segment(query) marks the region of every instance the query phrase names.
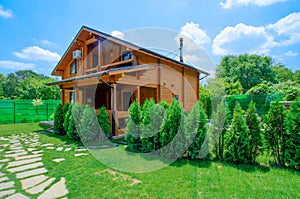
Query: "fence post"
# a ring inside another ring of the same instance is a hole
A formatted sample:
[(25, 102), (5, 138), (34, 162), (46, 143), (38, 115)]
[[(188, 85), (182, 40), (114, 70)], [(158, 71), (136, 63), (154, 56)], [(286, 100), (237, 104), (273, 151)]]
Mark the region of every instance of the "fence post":
[(13, 104), (14, 104), (13, 108), (14, 106), (14, 125), (16, 122), (16, 102), (14, 100)]
[(48, 101), (46, 104), (46, 121), (48, 121)]

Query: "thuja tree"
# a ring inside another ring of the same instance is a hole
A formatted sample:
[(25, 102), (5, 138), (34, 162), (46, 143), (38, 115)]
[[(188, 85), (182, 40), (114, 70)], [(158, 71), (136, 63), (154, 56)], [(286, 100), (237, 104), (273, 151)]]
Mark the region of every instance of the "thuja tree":
[(65, 115), (66, 115), (68, 111), (70, 106), (72, 105), (68, 103), (65, 103), (63, 107), (63, 115), (65, 119)]
[(83, 112), (83, 113), (80, 125), (80, 129), (79, 134), (82, 141), (88, 144), (91, 144), (101, 142), (104, 140), (104, 135), (103, 137), (101, 132), (100, 134), (100, 126), (98, 122), (94, 108), (90, 107), (91, 106), (86, 106)]
[[(189, 136), (193, 136), (192, 138), (193, 140), (190, 146), (187, 151), (187, 155), (192, 159), (198, 159), (201, 148), (206, 136), (207, 132), (207, 116), (203, 107), (203, 105), (201, 101), (197, 101), (199, 102), (197, 104), (193, 106), (192, 111), (186, 118), (185, 126), (186, 133), (188, 133), (188, 140), (190, 139)], [(193, 133), (196, 128), (196, 134)]]
[(141, 145), (142, 143), (141, 150), (144, 152), (149, 152), (153, 150), (154, 146), (153, 140), (152, 137), (153, 133), (149, 127), (149, 126), (151, 123), (151, 119), (150, 110), (155, 103), (153, 98), (145, 100), (145, 101), (142, 107), (142, 114), (141, 133)]
[(62, 104), (58, 104), (56, 107), (54, 115), (54, 128), (53, 128), (55, 133), (59, 135), (61, 135), (65, 134), (63, 125), (64, 121), (63, 112), (63, 108)]
[(284, 108), (285, 109), (283, 105), (277, 101), (272, 103), (271, 102), (270, 108), (267, 114), (264, 119), (265, 126), (264, 135), (265, 143), (265, 147), (270, 151), (274, 158), (275, 163), (279, 165), (280, 166), (284, 166), (284, 160), (285, 138), (285, 130), (284, 126), (285, 112)]
[(230, 131), (229, 130), (230, 136), (229, 141), (227, 146), (227, 150), (225, 153), (226, 159), (229, 161), (237, 163), (246, 163), (251, 162), (251, 156), (250, 149), (251, 151), (250, 142), (249, 130), (248, 128), (245, 120), (243, 116), (243, 111), (239, 103), (237, 103), (234, 109), (232, 124)]
[[(70, 119), (70, 117), (72, 114), (72, 105), (66, 104), (65, 104), (63, 108), (64, 110), (64, 124), (63, 122), (64, 131), (67, 132), (68, 130), (69, 123)], [(65, 112), (66, 111), (68, 112)]]
[(285, 162), (289, 165), (297, 169), (300, 169), (300, 102), (296, 100), (296, 102), (291, 103), (291, 107), (288, 113), (287, 114), (285, 121), (286, 131), (286, 147), (284, 153)]
[(139, 151), (141, 147), (141, 138), (140, 140), (141, 132), (142, 116), (142, 112), (140, 107), (137, 101), (134, 101), (130, 106), (128, 110), (129, 112), (129, 117), (127, 121), (127, 132), (125, 138), (125, 139), (127, 142), (128, 146), (128, 150), (133, 151)]
[(284, 166), (284, 159), (285, 137), (285, 129), (284, 125), (285, 113), (284, 107), (281, 103), (277, 102), (275, 102), (271, 104), (271, 105), (267, 115), (266, 115), (264, 119), (265, 127), (264, 135), (265, 141), (265, 145), (266, 149), (268, 149), (274, 157), (274, 161), (280, 166)]
[(85, 106), (82, 106), (78, 104), (74, 104), (71, 109), (71, 114), (69, 118), (69, 121), (67, 133), (67, 137), (74, 140), (79, 140), (79, 134), (81, 122), (82, 116), (82, 114), (84, 110)]
[(109, 136), (111, 132), (111, 129), (109, 117), (107, 112), (106, 111), (106, 106), (105, 108), (104, 106), (100, 108), (97, 115), (98, 121), (100, 125), (102, 132), (107, 136)]
[(258, 155), (261, 149), (263, 144), (262, 139), (262, 132), (258, 114), (256, 112), (256, 107), (254, 102), (252, 100), (249, 105), (249, 107), (246, 113), (246, 122), (249, 129), (250, 141), (251, 158), (251, 162), (255, 163), (256, 162), (256, 158)]
[(181, 104), (179, 104), (178, 100), (174, 99), (173, 99), (166, 113), (166, 118), (160, 137), (160, 141), (161, 147), (165, 147), (163, 150), (163, 155), (167, 157), (170, 157), (176, 154), (172, 153), (174, 152), (175, 145), (168, 145), (173, 139), (176, 135), (177, 134), (180, 127), (184, 121), (183, 109)]
[(231, 114), (228, 108), (226, 108), (225, 103), (221, 101), (217, 106), (217, 110), (212, 114), (212, 123), (209, 129), (209, 147), (213, 150), (216, 157), (216, 159), (223, 159), (225, 144), (225, 136), (226, 132), (230, 125), (230, 118)]

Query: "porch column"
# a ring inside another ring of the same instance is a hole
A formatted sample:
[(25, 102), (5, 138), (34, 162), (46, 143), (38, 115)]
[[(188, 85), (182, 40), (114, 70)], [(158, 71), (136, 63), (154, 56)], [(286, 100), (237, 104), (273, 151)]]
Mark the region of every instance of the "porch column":
[(117, 123), (116, 121), (118, 120), (117, 113), (117, 104), (116, 100), (117, 94), (116, 87), (116, 83), (113, 83), (112, 86), (113, 87), (112, 90), (113, 95), (112, 96), (112, 134), (114, 137), (117, 133)]

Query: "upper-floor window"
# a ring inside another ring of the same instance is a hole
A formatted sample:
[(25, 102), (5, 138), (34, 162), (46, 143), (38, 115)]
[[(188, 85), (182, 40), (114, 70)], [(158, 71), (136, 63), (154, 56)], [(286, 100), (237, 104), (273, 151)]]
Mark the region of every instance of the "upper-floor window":
[(77, 61), (78, 60), (74, 59), (70, 66), (70, 74), (76, 74), (77, 72)]
[(88, 63), (86, 64), (88, 64), (88, 68), (95, 68), (97, 67), (99, 63), (98, 42), (94, 42), (94, 43), (88, 45), (88, 61), (87, 59)]

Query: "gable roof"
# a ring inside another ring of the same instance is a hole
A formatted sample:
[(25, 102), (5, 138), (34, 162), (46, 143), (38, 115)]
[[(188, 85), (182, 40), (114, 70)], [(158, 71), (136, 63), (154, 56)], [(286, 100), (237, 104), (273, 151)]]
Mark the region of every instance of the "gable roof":
[(63, 64), (69, 64), (72, 59), (72, 52), (80, 47), (80, 45), (78, 41), (85, 41), (80, 39), (82, 38), (80, 37), (86, 37), (88, 33), (88, 35), (94, 34), (98, 36), (101, 36), (120, 44), (123, 45), (129, 46), (134, 49), (142, 52), (151, 54), (152, 55), (172, 62), (197, 71), (200, 73), (207, 75), (211, 75), (209, 73), (201, 69), (195, 67), (189, 64), (182, 62), (176, 60), (153, 51), (148, 49), (118, 38), (110, 35), (106, 33), (102, 32), (86, 26), (82, 26), (81, 28), (72, 41), (65, 52), (60, 60), (55, 67), (52, 72), (52, 76), (53, 75), (59, 76), (62, 75), (60, 72), (64, 71), (60, 68), (64, 68)]

